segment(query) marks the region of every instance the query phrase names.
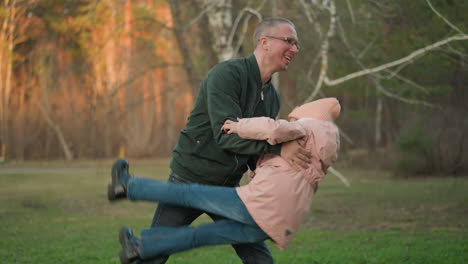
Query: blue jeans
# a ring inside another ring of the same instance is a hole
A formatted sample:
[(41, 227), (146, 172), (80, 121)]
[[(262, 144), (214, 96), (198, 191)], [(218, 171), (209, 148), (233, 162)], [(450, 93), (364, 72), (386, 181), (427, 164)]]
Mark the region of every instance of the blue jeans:
[[(168, 183), (160, 181), (135, 177), (130, 179), (128, 186), (128, 199), (133, 200), (140, 200), (160, 202), (153, 221), (152, 228), (143, 230), (141, 234), (141, 242), (140, 252), (143, 260), (152, 259), (150, 262), (143, 261), (143, 263), (165, 263), (170, 254), (208, 245), (232, 244), (238, 254), (244, 263), (274, 263), (271, 255), (263, 240), (270, 238), (256, 224), (248, 212), (245, 206), (238, 196), (236, 190), (230, 187), (212, 186), (197, 184), (179, 184), (187, 182), (172, 174)], [(204, 224), (197, 227), (187, 226), (203, 212), (207, 212), (216, 222)]]

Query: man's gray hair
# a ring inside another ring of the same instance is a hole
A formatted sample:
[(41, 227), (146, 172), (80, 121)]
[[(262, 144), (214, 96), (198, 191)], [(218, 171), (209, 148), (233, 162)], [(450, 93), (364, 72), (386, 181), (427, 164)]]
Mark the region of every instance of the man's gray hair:
[(254, 48), (256, 48), (258, 42), (261, 36), (269, 32), (269, 30), (275, 27), (280, 24), (288, 24), (295, 28), (295, 25), (289, 20), (285, 18), (268, 18), (264, 20), (258, 25), (257, 26), (253, 35), (253, 40)]

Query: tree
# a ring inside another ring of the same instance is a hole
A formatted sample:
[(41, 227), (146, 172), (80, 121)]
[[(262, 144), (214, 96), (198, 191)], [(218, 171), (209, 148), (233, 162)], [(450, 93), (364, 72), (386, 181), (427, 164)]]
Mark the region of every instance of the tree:
[(9, 130), (10, 130), (9, 125), (12, 120), (10, 110), (12, 90), (13, 90), (13, 67), (19, 58), (15, 57), (14, 51), (16, 47), (28, 39), (27, 31), (30, 26), (30, 21), (26, 16), (29, 7), (33, 5), (36, 1), (8, 0), (2, 1), (0, 8), (0, 96), (0, 143), (5, 144), (10, 141)]

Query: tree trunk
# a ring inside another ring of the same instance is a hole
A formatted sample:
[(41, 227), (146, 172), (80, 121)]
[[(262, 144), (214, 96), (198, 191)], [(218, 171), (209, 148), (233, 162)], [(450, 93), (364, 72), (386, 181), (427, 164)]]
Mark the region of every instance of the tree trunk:
[(37, 102), (40, 110), (46, 122), (56, 135), (65, 157), (67, 161), (73, 160), (73, 154), (71, 150), (59, 125), (54, 122), (51, 116), (49, 97), (50, 95), (48, 91), (50, 86), (52, 86), (52, 80), (56, 80), (52, 76), (51, 70), (52, 64), (50, 60), (46, 58), (47, 54), (51, 54), (53, 53), (48, 47), (47, 40), (43, 40), (42, 49), (39, 50), (39, 70), (38, 74), (39, 82), (39, 88), (41, 91), (41, 98)]
[(186, 72), (189, 84), (192, 88), (192, 93), (194, 97), (198, 93), (198, 85), (200, 81), (196, 74), (194, 70), (194, 66), (190, 52), (186, 41), (184, 35), (183, 24), (180, 12), (180, 5), (178, 0), (170, 0), (169, 3), (172, 17), (173, 21), (173, 28), (176, 40), (178, 44), (182, 60), (183, 61), (182, 66)]
[(12, 53), (10, 52), (13, 41), (12, 28), (14, 25), (15, 1), (12, 3), (8, 0), (4, 0), (4, 7), (6, 11), (0, 31), (0, 118), (1, 122), (0, 133), (1, 136), (0, 143), (5, 144), (9, 143), (8, 130), (9, 116), (8, 112), (9, 106), (9, 92), (11, 88), (11, 81)]
[(213, 47), (218, 57), (218, 61), (223, 61), (232, 58), (234, 55), (234, 51), (233, 47), (229, 41), (229, 36), (233, 25), (232, 6), (232, 0), (220, 0), (216, 1), (212, 0), (200, 0), (203, 5), (207, 10), (208, 19), (210, 27), (212, 34), (217, 35), (213, 39)]
[(381, 145), (382, 131), (382, 119), (383, 113), (382, 115), (383, 109), (383, 101), (381, 97), (379, 95), (376, 99), (376, 103), (375, 128), (374, 143), (375, 141), (375, 148), (379, 147)]
[(69, 161), (73, 160), (73, 154), (70, 149), (63, 133), (61, 129), (50, 117), (49, 113), (46, 111), (44, 106), (39, 103), (39, 107), (48, 125), (52, 128), (56, 135), (58, 139), (64, 153), (66, 160)]

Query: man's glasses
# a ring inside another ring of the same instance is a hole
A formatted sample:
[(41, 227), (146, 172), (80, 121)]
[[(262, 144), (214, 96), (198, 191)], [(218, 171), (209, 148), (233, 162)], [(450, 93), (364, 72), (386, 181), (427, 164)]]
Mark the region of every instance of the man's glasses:
[(299, 50), (301, 47), (297, 40), (296, 40), (292, 38), (284, 37), (270, 36), (266, 36), (264, 37), (271, 38), (281, 40), (288, 44), (290, 46), (297, 46), (295, 47)]

